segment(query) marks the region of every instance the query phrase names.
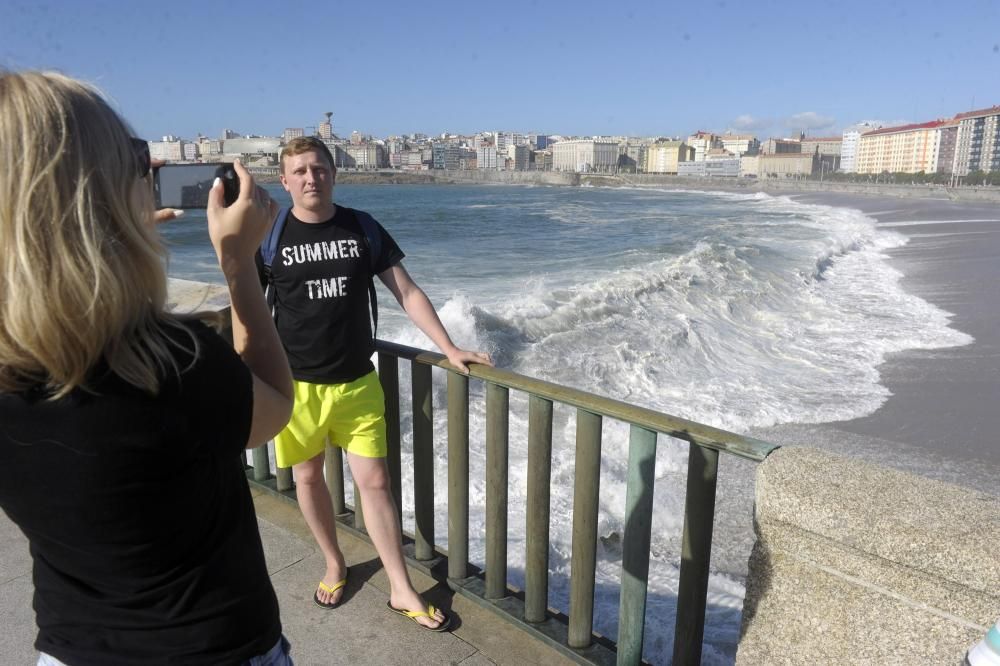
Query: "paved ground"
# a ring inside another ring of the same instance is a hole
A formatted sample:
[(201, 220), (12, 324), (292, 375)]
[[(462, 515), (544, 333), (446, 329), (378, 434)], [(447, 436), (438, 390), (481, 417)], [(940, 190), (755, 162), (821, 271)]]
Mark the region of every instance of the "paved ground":
[[(449, 610), (456, 616), (456, 629), (449, 633), (435, 633), (420, 629), (415, 623), (390, 613), (385, 607), (389, 583), (373, 549), (365, 542), (343, 532), (340, 539), (352, 572), (343, 607), (328, 612), (313, 605), (311, 598), (324, 567), (322, 560), (295, 505), (255, 490), (255, 500), (269, 570), (278, 597), (285, 632), (292, 644), (296, 666), (350, 664), (459, 664), (469, 666), (496, 664), (571, 664), (565, 656), (514, 627), (495, 620), (493, 615), (416, 570), (410, 569), (415, 585), (430, 602)], [(31, 563), (24, 536), (0, 511), (0, 627), (0, 665), (34, 664), (37, 658), (33, 645), (36, 630), (32, 608)]]

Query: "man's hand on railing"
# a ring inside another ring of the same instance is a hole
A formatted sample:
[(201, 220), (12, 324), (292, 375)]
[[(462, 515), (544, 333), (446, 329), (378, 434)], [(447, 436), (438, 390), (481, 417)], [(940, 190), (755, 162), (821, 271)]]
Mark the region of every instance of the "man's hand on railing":
[(469, 370), (467, 364), (472, 363), (485, 365), (493, 367), (493, 361), (488, 353), (468, 351), (455, 347), (450, 353), (446, 354), (449, 362), (464, 374), (469, 374)]

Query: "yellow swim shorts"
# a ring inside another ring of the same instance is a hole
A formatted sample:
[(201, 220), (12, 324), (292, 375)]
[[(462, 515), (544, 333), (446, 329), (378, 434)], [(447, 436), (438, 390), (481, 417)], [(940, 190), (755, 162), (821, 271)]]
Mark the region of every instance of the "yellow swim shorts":
[(316, 384), (294, 380), (295, 401), (290, 422), (274, 439), (277, 467), (289, 467), (308, 460), (324, 451), (327, 437), (331, 443), (353, 454), (370, 458), (385, 457), (387, 452), (384, 412), (384, 395), (376, 371), (351, 382), (339, 384)]

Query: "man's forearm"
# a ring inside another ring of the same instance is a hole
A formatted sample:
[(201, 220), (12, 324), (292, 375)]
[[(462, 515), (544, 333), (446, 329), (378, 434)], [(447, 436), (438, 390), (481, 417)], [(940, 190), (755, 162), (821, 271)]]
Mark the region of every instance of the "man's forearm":
[(411, 320), (446, 356), (456, 348), (428, 297), (420, 288), (416, 287), (408, 291), (401, 301), (401, 305)]

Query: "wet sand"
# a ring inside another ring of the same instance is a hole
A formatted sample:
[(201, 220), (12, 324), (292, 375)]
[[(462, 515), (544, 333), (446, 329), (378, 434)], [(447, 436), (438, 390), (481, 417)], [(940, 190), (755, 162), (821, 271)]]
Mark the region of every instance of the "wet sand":
[(1000, 494), (1000, 273), (1000, 205), (831, 193), (788, 193), (795, 201), (859, 209), (877, 221), (879, 225), (905, 235), (910, 242), (889, 252), (890, 264), (904, 275), (901, 287), (952, 314), (951, 326), (976, 338), (971, 345), (926, 351), (916, 350), (892, 354), (880, 368), (881, 381), (893, 394), (877, 411), (867, 417), (819, 425), (796, 425), (757, 430), (756, 435), (778, 443), (811, 445), (852, 455), (938, 479), (968, 485), (993, 494)]

